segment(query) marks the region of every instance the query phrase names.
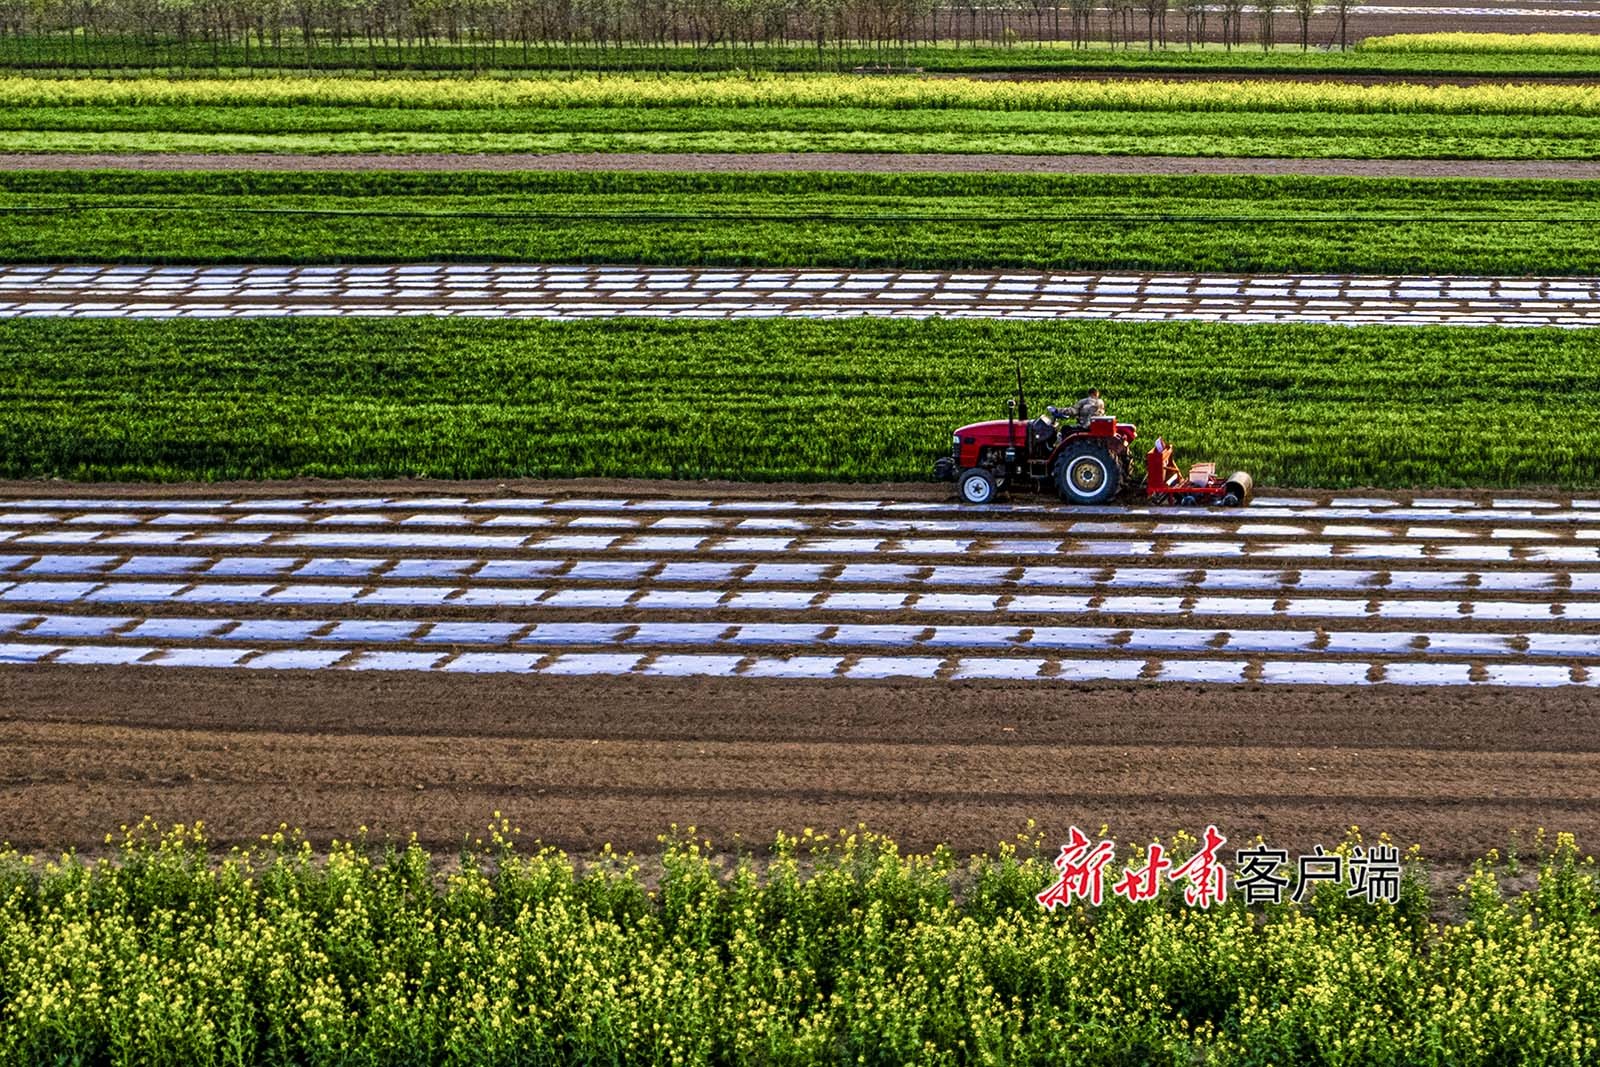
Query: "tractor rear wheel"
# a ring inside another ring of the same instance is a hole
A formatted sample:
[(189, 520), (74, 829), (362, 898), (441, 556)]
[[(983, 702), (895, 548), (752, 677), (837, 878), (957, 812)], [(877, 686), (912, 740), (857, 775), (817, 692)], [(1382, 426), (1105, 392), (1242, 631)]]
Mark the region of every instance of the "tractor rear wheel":
[(1057, 489), (1062, 499), (1070, 503), (1086, 505), (1100, 504), (1114, 498), (1122, 487), (1122, 468), (1106, 449), (1096, 444), (1085, 441), (1070, 446), (1063, 453), (1057, 464), (1056, 477)]

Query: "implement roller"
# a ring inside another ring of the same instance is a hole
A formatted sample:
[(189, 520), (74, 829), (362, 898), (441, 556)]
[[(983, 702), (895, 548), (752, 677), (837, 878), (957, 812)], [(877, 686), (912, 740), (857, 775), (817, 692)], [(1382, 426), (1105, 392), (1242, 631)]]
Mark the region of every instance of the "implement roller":
[(1235, 472), (1222, 479), (1216, 478), (1213, 463), (1192, 464), (1186, 477), (1172, 458), (1172, 448), (1159, 437), (1146, 456), (1145, 490), (1148, 501), (1157, 504), (1175, 504), (1187, 506), (1214, 504), (1227, 507), (1247, 505), (1253, 497), (1253, 480), (1247, 472)]

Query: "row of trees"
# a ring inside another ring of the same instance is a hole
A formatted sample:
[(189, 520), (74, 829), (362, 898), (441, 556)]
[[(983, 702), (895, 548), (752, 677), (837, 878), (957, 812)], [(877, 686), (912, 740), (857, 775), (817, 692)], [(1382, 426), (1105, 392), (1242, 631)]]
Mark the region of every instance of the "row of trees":
[(1216, 42), (1231, 48), (1251, 39), (1273, 48), (1285, 19), (1292, 16), (1301, 48), (1312, 44), (1312, 22), (1325, 11), (1333, 20), (1328, 42), (1345, 47), (1347, 18), (1353, 0), (0, 0), (0, 62), (26, 66), (149, 65), (154, 52), (165, 52), (165, 65), (320, 65), (445, 66), (588, 65), (584, 53), (636, 51), (755, 52), (780, 46), (813, 52), (819, 65), (859, 58), (862, 51), (886, 54), (926, 44), (1013, 48), (1053, 41), (1082, 48), (1101, 40), (1115, 47), (1162, 48)]

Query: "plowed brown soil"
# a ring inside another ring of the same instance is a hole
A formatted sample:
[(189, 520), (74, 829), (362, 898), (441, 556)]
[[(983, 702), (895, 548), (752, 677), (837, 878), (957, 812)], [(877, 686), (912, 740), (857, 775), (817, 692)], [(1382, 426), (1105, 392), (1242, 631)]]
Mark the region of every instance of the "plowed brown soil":
[(583, 853), (603, 845), (646, 850), (670, 823), (694, 824), (721, 844), (769, 842), (775, 832), (867, 824), (919, 849), (944, 841), (960, 851), (989, 849), (1035, 820), (1049, 842), (1073, 823), (1130, 841), (1216, 823), (1235, 842), (1258, 834), (1291, 849), (1338, 842), (1352, 823), (1370, 836), (1382, 830), (1452, 866), (1540, 826), (1600, 837), (1600, 738), (1593, 729), (1592, 694), (1546, 691), (1080, 687), (1034, 684), (761, 683), (752, 680), (580, 679), (72, 668), (9, 667), (0, 678), (0, 836), (23, 848), (97, 847), (105, 831), (148, 814), (165, 823), (204, 819), (218, 842), (243, 841), (284, 821), (323, 841), (363, 827), (449, 849), (501, 810), (531, 836)]

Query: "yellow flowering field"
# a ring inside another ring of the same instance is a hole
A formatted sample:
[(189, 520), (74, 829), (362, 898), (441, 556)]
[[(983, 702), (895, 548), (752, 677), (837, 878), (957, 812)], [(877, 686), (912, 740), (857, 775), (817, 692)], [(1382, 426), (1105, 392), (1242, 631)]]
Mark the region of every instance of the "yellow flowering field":
[(1369, 114), (1600, 115), (1600, 84), (1510, 84), (1446, 85), (1271, 81), (1062, 80), (1021, 82), (956, 78), (874, 79), (824, 74), (753, 77), (696, 75), (535, 77), (531, 78), (455, 80), (387, 78), (158, 79), (78, 79), (0, 78), (0, 107), (131, 106), (223, 106), (230, 107), (351, 106), (436, 109), (617, 107), (964, 109), (1019, 111), (1327, 112)]
[(638, 860), (609, 852), (580, 865), (557, 850), (517, 848), (514, 828), (499, 820), (486, 837), (447, 862), (412, 844), (380, 847), (362, 835), (324, 850), (285, 830), (224, 853), (208, 845), (202, 826), (126, 829), (105, 858), (44, 861), (0, 852), (0, 1061), (9, 1064), (393, 1064), (406, 1063), (783, 1064), (1419, 1064), (1593, 1063), (1600, 1054), (1600, 921), (1596, 864), (1563, 835), (1518, 863), (1487, 856), (1449, 896), (1430, 893), (1420, 860), (1410, 855), (1398, 903), (1351, 898), (1337, 885), (1322, 885), (1301, 904), (1243, 906), (1236, 896), (1202, 911), (1170, 893), (1137, 905), (1111, 896), (1098, 908), (1076, 903), (1046, 913), (1034, 897), (1055, 875), (1042, 840), (1023, 838), (962, 862), (944, 849), (913, 856), (866, 830), (781, 837), (757, 859), (728, 860), (690, 829), (663, 835), (660, 853)]
[(1359, 52), (1406, 53), (1449, 53), (1464, 54), (1511, 53), (1592, 54), (1600, 51), (1600, 34), (1560, 33), (1524, 33), (1438, 32), (1434, 33), (1396, 34), (1364, 38), (1357, 46)]

